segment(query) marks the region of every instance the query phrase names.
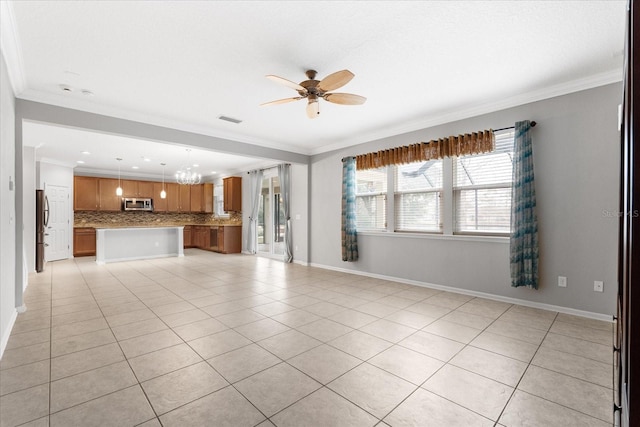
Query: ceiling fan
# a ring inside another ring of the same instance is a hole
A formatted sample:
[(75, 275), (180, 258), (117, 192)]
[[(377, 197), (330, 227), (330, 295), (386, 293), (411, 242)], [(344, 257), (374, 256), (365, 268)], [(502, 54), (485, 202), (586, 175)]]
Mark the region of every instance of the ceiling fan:
[(347, 84), (355, 75), (347, 70), (342, 70), (329, 75), (320, 81), (315, 79), (317, 72), (314, 70), (307, 70), (306, 73), (308, 79), (298, 84), (278, 76), (272, 75), (266, 75), (268, 79), (292, 88), (298, 92), (299, 96), (277, 100), (261, 104), (263, 106), (281, 104), (307, 98), (308, 100), (306, 111), (309, 118), (314, 119), (320, 114), (319, 109), (319, 98), (333, 103), (345, 105), (356, 105), (363, 104), (367, 98), (358, 95), (346, 93), (328, 93), (331, 91), (339, 88)]

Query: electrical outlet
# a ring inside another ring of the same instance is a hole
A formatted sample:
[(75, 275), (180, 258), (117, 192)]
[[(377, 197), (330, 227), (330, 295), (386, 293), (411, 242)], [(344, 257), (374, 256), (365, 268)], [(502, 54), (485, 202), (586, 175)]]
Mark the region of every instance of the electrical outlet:
[(567, 278), (564, 276), (558, 276), (558, 286), (561, 287), (567, 287)]
[(604, 286), (603, 281), (594, 281), (594, 291), (597, 292), (603, 292), (603, 290)]

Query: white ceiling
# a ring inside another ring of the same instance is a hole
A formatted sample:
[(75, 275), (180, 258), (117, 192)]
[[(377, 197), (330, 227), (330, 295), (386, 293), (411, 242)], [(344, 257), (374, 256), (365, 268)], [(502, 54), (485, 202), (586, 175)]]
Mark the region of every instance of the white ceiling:
[(123, 177), (143, 177), (161, 179), (164, 170), (165, 179), (172, 180), (176, 172), (190, 166), (193, 171), (201, 174), (204, 180), (210, 181), (216, 178), (258, 167), (270, 166), (276, 163), (267, 159), (259, 159), (222, 153), (191, 147), (180, 146), (121, 136), (31, 122), (26, 122), (23, 126), (23, 136), (24, 146), (36, 147), (37, 159), (72, 167), (81, 174), (107, 176), (117, 174), (118, 166)]
[[(14, 31), (2, 41), (3, 51), (14, 49), (9, 66), (21, 98), (69, 107), (307, 154), (312, 154), (581, 89), (619, 81), (622, 74), (626, 1), (118, 1), (22, 1), (5, 3), (3, 25), (9, 22)], [(360, 106), (335, 105), (321, 100), (321, 116), (313, 121), (306, 117), (304, 101), (260, 108), (264, 102), (297, 95), (293, 90), (264, 78), (271, 73), (296, 82), (305, 80), (304, 70), (311, 68), (318, 70), (318, 79), (341, 69), (350, 69), (356, 77), (339, 91), (367, 96), (367, 102)], [(220, 115), (242, 119), (240, 125), (218, 120)], [(70, 93), (59, 90), (62, 83), (76, 89)], [(155, 156), (134, 152), (121, 157)], [(88, 89), (95, 94), (89, 97), (80, 92)]]

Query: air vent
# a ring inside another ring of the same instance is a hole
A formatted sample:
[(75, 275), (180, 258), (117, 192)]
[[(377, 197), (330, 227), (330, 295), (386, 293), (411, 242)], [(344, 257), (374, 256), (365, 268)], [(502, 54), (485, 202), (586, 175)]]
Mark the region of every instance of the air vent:
[(237, 124), (242, 122), (242, 120), (236, 119), (231, 117), (223, 116), (222, 116), (217, 117), (221, 120), (226, 121)]

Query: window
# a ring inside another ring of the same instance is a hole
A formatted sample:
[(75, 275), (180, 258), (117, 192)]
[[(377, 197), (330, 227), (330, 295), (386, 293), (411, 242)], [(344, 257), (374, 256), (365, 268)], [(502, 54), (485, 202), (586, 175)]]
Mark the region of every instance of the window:
[(220, 217), (225, 218), (229, 217), (229, 213), (224, 210), (224, 189), (222, 184), (214, 185), (214, 213), (216, 217)]
[(370, 170), (360, 170), (356, 172), (357, 189), (356, 200), (358, 231), (390, 231), (468, 234), (508, 234), (510, 230), (513, 146), (514, 130), (495, 132), (495, 150), (489, 153), (392, 166)]
[(514, 131), (496, 133), (496, 147), (494, 152), (485, 154), (459, 157), (453, 160), (453, 173), (454, 179), (453, 188), (455, 208), (455, 231), (463, 233), (510, 233), (510, 218), (512, 175), (513, 145)]
[(387, 168), (379, 169), (356, 171), (356, 212), (357, 228), (360, 230), (385, 230), (386, 224)]
[(395, 192), (394, 196), (395, 218), (395, 229), (399, 231), (413, 231), (438, 232), (442, 230), (441, 215), (442, 208), (441, 203), (442, 178), (443, 174), (442, 168), (443, 160), (433, 160), (428, 162), (398, 165), (393, 168), (395, 172)]

